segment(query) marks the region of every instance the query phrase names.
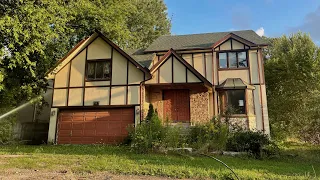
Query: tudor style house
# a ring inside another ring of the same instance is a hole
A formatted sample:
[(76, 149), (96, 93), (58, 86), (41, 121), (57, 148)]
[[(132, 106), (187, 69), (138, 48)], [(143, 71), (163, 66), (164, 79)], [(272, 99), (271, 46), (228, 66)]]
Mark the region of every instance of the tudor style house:
[(184, 123), (188, 125), (207, 122), (213, 117), (224, 113), (229, 106), (233, 109), (231, 117), (232, 121), (241, 125), (245, 128), (252, 130), (260, 130), (269, 135), (269, 125), (262, 53), (262, 49), (267, 46), (266, 42), (252, 30), (186, 35), (161, 36), (145, 49), (133, 50), (124, 50), (120, 48), (101, 33), (97, 31), (89, 37), (78, 43), (64, 58), (59, 61), (47, 78), (53, 80), (53, 92), (48, 137), (48, 142), (63, 144), (117, 143), (122, 141), (128, 134), (127, 129), (128, 125), (137, 125), (146, 116), (149, 104), (153, 104), (162, 119), (168, 119), (174, 123)]

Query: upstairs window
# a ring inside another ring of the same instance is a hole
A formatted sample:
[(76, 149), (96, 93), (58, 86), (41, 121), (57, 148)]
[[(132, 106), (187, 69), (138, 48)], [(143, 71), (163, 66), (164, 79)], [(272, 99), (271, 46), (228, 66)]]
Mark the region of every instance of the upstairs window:
[(98, 80), (110, 80), (111, 76), (111, 64), (110, 60), (101, 60), (97, 61), (89, 60), (91, 61), (87, 61), (87, 72), (86, 76), (87, 80), (91, 81)]
[(219, 68), (222, 69), (228, 68), (233, 69), (240, 68), (244, 68), (248, 67), (247, 58), (247, 52), (243, 51), (239, 52), (226, 52), (220, 53), (218, 54), (219, 58)]

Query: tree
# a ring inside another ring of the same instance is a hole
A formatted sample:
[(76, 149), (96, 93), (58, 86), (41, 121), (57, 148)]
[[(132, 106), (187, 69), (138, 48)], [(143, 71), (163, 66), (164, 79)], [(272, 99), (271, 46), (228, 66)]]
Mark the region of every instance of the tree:
[(302, 128), (308, 125), (313, 121), (320, 118), (317, 113), (320, 109), (319, 105), (315, 104), (315, 99), (320, 100), (319, 96), (320, 65), (320, 53), (319, 48), (308, 35), (299, 32), (288, 37), (284, 36), (277, 38), (270, 39), (271, 45), (267, 53), (268, 57), (265, 62), (265, 75), (267, 88), (268, 106), (272, 135), (278, 137), (299, 136)]
[(148, 0), (150, 1), (138, 0), (133, 1), (127, 0), (76, 0), (72, 1), (58, 0), (9, 0), (0, 2), (0, 106), (14, 106), (23, 101), (41, 94), (45, 91), (47, 84), (45, 77), (48, 70), (61, 58), (78, 42), (85, 37), (90, 35), (96, 29), (100, 30), (110, 39), (123, 48), (138, 48), (145, 47), (155, 39), (161, 35), (168, 34), (170, 30), (170, 22), (167, 16), (166, 7), (163, 1), (159, 0)]

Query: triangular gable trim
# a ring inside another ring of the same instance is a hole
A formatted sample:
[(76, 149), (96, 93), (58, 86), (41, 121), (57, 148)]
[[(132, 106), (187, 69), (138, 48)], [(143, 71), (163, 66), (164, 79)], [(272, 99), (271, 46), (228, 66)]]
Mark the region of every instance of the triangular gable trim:
[[(48, 71), (49, 76), (50, 78), (50, 73), (52, 76), (53, 71), (57, 71), (54, 74), (58, 73), (63, 67), (71, 61), (78, 55), (86, 48), (95, 40), (99, 37), (103, 39), (105, 42), (111, 46), (118, 52), (133, 64), (139, 69), (146, 75), (149, 77), (151, 77), (151, 75), (148, 70), (143, 67), (138, 63), (130, 56), (126, 53), (120, 48), (115, 44), (107, 38), (100, 32), (96, 30), (91, 36), (86, 38), (82, 40), (73, 48), (69, 51), (67, 55), (57, 62), (55, 66)], [(60, 67), (58, 67), (62, 62), (66, 60), (68, 56), (75, 52), (77, 52), (74, 56), (69, 59), (69, 62), (65, 63), (65, 65)], [(86, 45), (80, 49), (78, 49), (83, 43), (87, 43), (87, 45)]]
[(233, 39), (250, 47), (254, 46), (258, 46), (256, 44), (241, 37), (232, 33), (229, 33), (229, 34), (225, 36), (215, 43), (213, 44), (212, 48), (215, 48), (222, 44), (230, 39)]
[(171, 55), (172, 55), (185, 66), (186, 66), (186, 68), (198, 78), (206, 85), (210, 87), (212, 87), (212, 84), (204, 77), (195, 69), (185, 60), (180, 56), (171, 48), (150, 70), (151, 75), (152, 74), (164, 63), (168, 60)]

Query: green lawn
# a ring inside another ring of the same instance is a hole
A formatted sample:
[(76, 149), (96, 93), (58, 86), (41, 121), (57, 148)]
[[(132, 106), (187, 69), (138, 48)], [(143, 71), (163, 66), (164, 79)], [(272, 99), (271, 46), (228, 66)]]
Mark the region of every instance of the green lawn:
[[(0, 169), (8, 169), (13, 168), (46, 170), (53, 171), (70, 170), (74, 173), (94, 173), (100, 171), (105, 171), (117, 174), (124, 174), (147, 175), (168, 177), (181, 178), (211, 178), (224, 179), (227, 177), (233, 177), (228, 169), (216, 161), (206, 157), (200, 157), (185, 155), (142, 154), (136, 154), (128, 150), (127, 147), (120, 147), (96, 145), (77, 145), (55, 146), (4, 146), (0, 147)], [(231, 167), (242, 179), (316, 179), (320, 177), (320, 146), (294, 145), (289, 145), (283, 148), (281, 157), (277, 158), (261, 160), (245, 157), (214, 156), (221, 160)], [(20, 156), (8, 157), (7, 154), (22, 155)]]

